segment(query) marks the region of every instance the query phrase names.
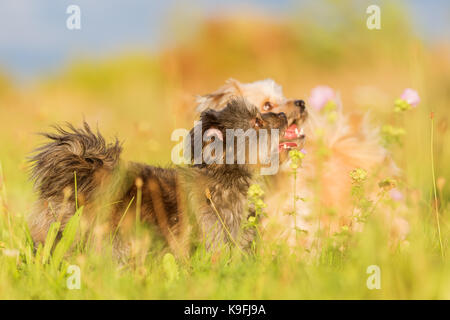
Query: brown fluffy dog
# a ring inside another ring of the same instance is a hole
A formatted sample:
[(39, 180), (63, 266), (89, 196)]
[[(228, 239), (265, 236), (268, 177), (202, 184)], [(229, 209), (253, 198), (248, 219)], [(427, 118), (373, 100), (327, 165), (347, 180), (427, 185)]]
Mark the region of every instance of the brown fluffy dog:
[[(320, 230), (330, 235), (340, 230), (342, 226), (349, 226), (352, 230), (359, 227), (353, 220), (353, 201), (351, 194), (352, 183), (349, 174), (352, 169), (363, 168), (373, 176), (383, 178), (396, 176), (399, 171), (380, 141), (378, 128), (371, 126), (367, 116), (354, 113), (344, 114), (341, 108), (337, 110), (335, 121), (331, 124), (326, 117), (315, 110), (308, 110), (308, 119), (303, 123), (306, 116), (303, 100), (286, 99), (283, 95), (281, 87), (270, 79), (244, 84), (231, 78), (226, 84), (213, 93), (198, 97), (198, 112), (209, 108), (220, 110), (231, 96), (241, 96), (259, 108), (261, 112), (285, 112), (288, 116), (289, 126), (288, 131), (294, 131), (299, 135), (305, 134), (307, 154), (297, 177), (296, 194), (307, 201), (297, 201), (296, 212), (296, 227), (307, 232), (302, 244), (308, 246), (312, 241), (316, 232)], [(273, 226), (266, 235), (287, 240), (292, 244), (297, 240), (293, 217), (285, 214), (293, 210), (292, 199), (293, 195), (292, 178), (286, 174), (279, 174), (275, 179), (269, 180), (269, 192), (266, 196), (267, 210), (270, 219), (266, 221), (266, 227)], [(408, 231), (407, 223), (399, 217), (386, 217), (386, 223), (390, 224), (393, 237), (403, 239)], [(373, 200), (377, 197), (378, 187), (374, 186), (369, 190)], [(286, 147), (302, 147), (298, 144)], [(289, 172), (288, 166), (284, 172)], [(319, 213), (316, 217), (313, 213)]]
[[(166, 169), (139, 163), (125, 163), (120, 160), (121, 147), (118, 141), (107, 144), (101, 134), (93, 132), (85, 122), (84, 128), (78, 129), (69, 124), (67, 130), (56, 126), (56, 132), (43, 135), (52, 141), (35, 150), (36, 154), (32, 158), (32, 175), (39, 198), (30, 217), (29, 223), (32, 237), (35, 243), (43, 243), (51, 224), (57, 221), (61, 222), (62, 230), (78, 206), (84, 205), (83, 216), (91, 227), (100, 220), (106, 224), (110, 234), (115, 234), (116, 229), (119, 235), (115, 241), (115, 248), (127, 252), (129, 237), (135, 229), (136, 219), (154, 227), (158, 235), (167, 242), (174, 251), (183, 254), (187, 252), (193, 241), (205, 240), (207, 249), (215, 248), (230, 241), (235, 245), (246, 248), (252, 240), (252, 232), (243, 231), (242, 224), (248, 216), (247, 203), (247, 191), (257, 174), (260, 164), (238, 163), (225, 164), (201, 162), (195, 165)], [(287, 127), (287, 117), (282, 113), (260, 113), (256, 107), (248, 104), (242, 99), (230, 100), (221, 111), (206, 110), (201, 113), (200, 146), (203, 151), (211, 142), (203, 138), (210, 129), (218, 140), (224, 139), (228, 129), (253, 129), (259, 134), (264, 128), (271, 134), (271, 129), (278, 129), (275, 134), (282, 135)], [(232, 151), (225, 150), (222, 156), (224, 160), (228, 152), (237, 152), (235, 147)], [(234, 136), (233, 145), (238, 142)]]

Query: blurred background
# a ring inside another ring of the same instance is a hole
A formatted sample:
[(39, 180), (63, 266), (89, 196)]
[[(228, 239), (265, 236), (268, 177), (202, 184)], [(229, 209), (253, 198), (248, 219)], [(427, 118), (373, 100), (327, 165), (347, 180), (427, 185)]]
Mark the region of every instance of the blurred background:
[[(27, 212), (33, 198), (31, 184), (27, 182), (26, 155), (43, 140), (34, 133), (48, 129), (51, 124), (69, 121), (78, 124), (84, 119), (100, 128), (106, 137), (118, 136), (125, 144), (124, 158), (164, 165), (170, 163), (170, 150), (176, 143), (169, 140), (174, 128), (191, 127), (195, 118), (195, 96), (214, 91), (231, 77), (246, 83), (270, 77), (283, 86), (285, 96), (307, 100), (312, 88), (318, 85), (327, 85), (339, 91), (345, 110), (369, 111), (375, 125), (389, 124), (406, 127), (406, 135), (402, 145), (395, 146), (392, 151), (410, 189), (429, 201), (431, 177), (429, 155), (430, 133), (430, 111), (436, 114), (436, 170), (439, 178), (450, 177), (450, 140), (448, 131), (450, 90), (450, 1), (273, 1), (192, 1), (44, 0), (36, 1), (14, 0), (0, 2), (0, 154), (10, 205), (18, 212)], [(418, 108), (402, 117), (393, 117), (394, 100), (408, 87), (418, 90), (422, 100)], [(69, 30), (66, 26), (67, 6), (77, 4), (81, 10), (81, 30)], [(374, 3), (381, 8), (381, 30), (368, 30), (366, 8)], [(444, 181), (444, 185), (442, 199), (448, 199), (450, 192)]]

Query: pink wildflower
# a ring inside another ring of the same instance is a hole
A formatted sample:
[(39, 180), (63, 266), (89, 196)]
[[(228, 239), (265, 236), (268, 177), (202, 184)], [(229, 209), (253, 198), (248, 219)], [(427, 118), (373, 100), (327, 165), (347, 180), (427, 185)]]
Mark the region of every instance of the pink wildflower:
[(415, 107), (419, 104), (420, 100), (420, 98), (417, 92), (418, 91), (416, 91), (412, 89), (408, 88), (404, 90), (400, 98), (408, 103), (411, 107)]
[(311, 91), (311, 95), (309, 99), (309, 105), (311, 106), (318, 111), (319, 111), (330, 101), (334, 100), (335, 98), (335, 93), (333, 89), (327, 86), (317, 86)]
[(404, 199), (404, 197), (403, 195), (398, 189), (394, 188), (389, 191), (389, 193), (391, 198), (395, 201), (400, 201)]

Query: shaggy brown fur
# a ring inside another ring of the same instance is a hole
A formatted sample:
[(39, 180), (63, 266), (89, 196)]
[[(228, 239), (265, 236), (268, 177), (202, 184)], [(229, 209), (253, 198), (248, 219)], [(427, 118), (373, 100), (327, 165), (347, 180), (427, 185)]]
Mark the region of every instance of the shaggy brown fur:
[[(119, 239), (116, 244), (119, 249), (127, 249), (126, 236), (133, 232), (136, 218), (149, 225), (156, 226), (157, 233), (165, 240), (173, 250), (182, 253), (186, 251), (190, 243), (189, 239), (206, 240), (206, 248), (213, 248), (232, 240), (244, 247), (248, 246), (252, 239), (252, 232), (242, 232), (242, 224), (249, 213), (246, 207), (247, 190), (255, 178), (259, 165), (239, 164), (208, 164), (203, 162), (198, 165), (165, 169), (140, 163), (125, 163), (120, 160), (121, 146), (117, 140), (108, 145), (100, 133), (93, 133), (88, 124), (84, 123), (84, 129), (77, 129), (69, 124), (67, 130), (57, 126), (55, 134), (44, 134), (51, 142), (37, 149), (32, 159), (32, 175), (39, 198), (30, 217), (30, 229), (34, 243), (43, 243), (50, 226), (54, 221), (61, 221), (63, 228), (75, 211), (77, 201), (79, 206), (84, 205), (83, 216), (93, 223), (104, 218), (111, 233), (118, 229)], [(281, 135), (288, 124), (284, 114), (268, 113), (261, 115), (257, 108), (240, 99), (232, 100), (222, 111), (206, 110), (201, 114), (202, 126), (201, 130), (202, 134), (209, 129), (219, 130), (225, 137), (227, 129), (256, 129), (280, 129)], [(210, 142), (202, 143), (203, 149)]]

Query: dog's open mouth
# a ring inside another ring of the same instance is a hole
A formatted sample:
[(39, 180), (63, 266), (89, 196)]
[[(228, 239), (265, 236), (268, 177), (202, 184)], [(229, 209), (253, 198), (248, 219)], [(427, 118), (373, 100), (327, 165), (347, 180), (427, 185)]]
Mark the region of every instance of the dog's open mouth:
[(283, 136), (279, 144), (279, 149), (280, 153), (283, 150), (288, 150), (302, 147), (305, 137), (303, 128), (299, 129), (296, 123), (294, 123), (288, 127), (285, 131)]

